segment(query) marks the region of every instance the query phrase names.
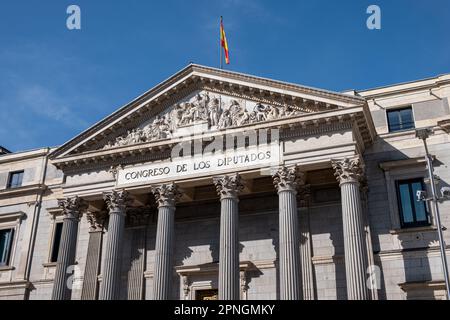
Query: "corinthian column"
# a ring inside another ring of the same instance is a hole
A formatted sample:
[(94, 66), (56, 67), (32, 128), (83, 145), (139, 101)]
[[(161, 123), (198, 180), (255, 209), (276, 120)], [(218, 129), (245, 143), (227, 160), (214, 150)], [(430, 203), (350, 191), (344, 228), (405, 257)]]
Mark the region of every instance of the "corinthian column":
[(278, 192), (279, 198), (279, 261), (280, 295), (280, 300), (299, 300), (301, 297), (301, 272), (299, 243), (299, 232), (297, 202), (296, 196), (297, 194), (298, 180), (303, 178), (303, 174), (297, 171), (297, 167), (290, 168), (282, 167), (278, 171), (273, 177), (275, 186)]
[(220, 239), (219, 270), (219, 300), (240, 300), (240, 284), (239, 261), (239, 242), (238, 235), (239, 229), (238, 194), (243, 188), (240, 177), (237, 173), (233, 175), (216, 177), (213, 180), (217, 191), (221, 201)]
[(110, 193), (104, 194), (104, 199), (107, 205), (109, 212), (109, 217), (107, 238), (105, 252), (104, 265), (102, 275), (102, 282), (100, 296), (100, 300), (118, 300), (120, 292), (120, 280), (121, 262), (122, 246), (127, 204), (131, 201), (130, 200), (128, 192), (123, 190), (118, 191), (114, 190)]
[(84, 273), (81, 300), (98, 300), (98, 277), (100, 270), (101, 251), (102, 247), (103, 233), (103, 229), (107, 214), (105, 211), (86, 212), (87, 221), (90, 225), (88, 247), (86, 257), (85, 269)]
[(367, 258), (364, 227), (364, 219), (360, 194), (360, 180), (363, 174), (363, 168), (358, 157), (351, 159), (347, 158), (343, 160), (333, 160), (332, 165), (335, 171), (335, 175), (340, 184), (341, 192), (344, 243), (346, 276), (347, 286), (347, 298), (350, 300), (364, 300), (369, 298), (366, 282)]
[(68, 279), (73, 271), (69, 267), (74, 266), (75, 260), (78, 225), (83, 210), (87, 209), (87, 204), (82, 199), (77, 197), (57, 201), (59, 205), (62, 208), (64, 217), (61, 239), (59, 250), (53, 290), (52, 295), (52, 300), (70, 300), (72, 288), (72, 284), (68, 283)]
[(152, 192), (155, 196), (158, 207), (158, 216), (156, 242), (155, 253), (154, 282), (154, 300), (170, 300), (172, 277), (172, 262), (173, 248), (174, 226), (174, 216), (176, 207), (176, 201), (180, 194), (176, 185), (174, 184), (164, 184), (152, 188)]

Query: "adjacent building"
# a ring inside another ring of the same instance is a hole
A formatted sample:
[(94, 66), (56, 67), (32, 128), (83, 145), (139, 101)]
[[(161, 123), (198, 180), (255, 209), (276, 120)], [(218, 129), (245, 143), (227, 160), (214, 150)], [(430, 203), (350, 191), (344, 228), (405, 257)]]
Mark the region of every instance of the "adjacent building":
[[(374, 89), (339, 93), (192, 64), (118, 110), (61, 146), (17, 153), (3, 152), (0, 159), (0, 299), (128, 299), (132, 300), (153, 299), (199, 300), (212, 299), (445, 299), (445, 288), (434, 212), (429, 203), (415, 199), (417, 191), (430, 191), (423, 142), (415, 136), (415, 128), (431, 127), (434, 133), (427, 141), (439, 181), (438, 190), (450, 187), (450, 74)], [(444, 227), (450, 225), (450, 202), (443, 196), (439, 204)], [(449, 230), (444, 228), (445, 241), (450, 242)]]

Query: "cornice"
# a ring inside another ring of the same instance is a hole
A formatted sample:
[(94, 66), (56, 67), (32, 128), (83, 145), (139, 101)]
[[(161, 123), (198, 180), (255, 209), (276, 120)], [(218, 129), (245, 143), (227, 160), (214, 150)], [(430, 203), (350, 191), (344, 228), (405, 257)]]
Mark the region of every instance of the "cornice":
[[(425, 167), (426, 163), (426, 161), (424, 157), (415, 157), (417, 158), (412, 158), (400, 160), (388, 161), (380, 163), (379, 164), (380, 169), (384, 171), (389, 171), (393, 169), (404, 168), (414, 166), (421, 166)], [(433, 161), (437, 158), (434, 156), (432, 156), (433, 160)]]
[(13, 289), (26, 289), (30, 288), (32, 284), (29, 281), (25, 280), (17, 280), (19, 281), (1, 282), (0, 284), (0, 288), (4, 290)]
[(36, 192), (43, 191), (47, 189), (47, 186), (44, 184), (32, 184), (34, 185), (29, 185), (16, 188), (0, 190), (0, 198), (15, 196), (18, 196), (31, 193), (32, 192)]
[(280, 137), (289, 137), (325, 133), (334, 130), (339, 130), (348, 128), (352, 125), (359, 129), (359, 133), (365, 145), (371, 144), (374, 138), (373, 134), (370, 130), (372, 124), (370, 118), (366, 119), (365, 106), (356, 107), (302, 115), (294, 117), (252, 124), (231, 128), (224, 131), (213, 131), (200, 135), (185, 137), (178, 137), (151, 142), (125, 146), (108, 149), (96, 150), (52, 160), (52, 163), (65, 171), (70, 170), (79, 170), (76, 168), (94, 168), (105, 167), (116, 164), (121, 164), (136, 163), (154, 160), (165, 159), (170, 158), (171, 148), (179, 143), (201, 139), (206, 141), (211, 138), (223, 135), (228, 135), (237, 134), (244, 131), (274, 129), (281, 129)]
[(223, 76), (230, 79), (243, 81), (255, 84), (260, 84), (265, 86), (269, 86), (275, 89), (286, 90), (292, 90), (298, 93), (309, 94), (335, 99), (346, 102), (360, 104), (365, 103), (365, 99), (361, 97), (347, 95), (337, 92), (330, 91), (286, 82), (250, 75), (242, 73), (225, 70), (193, 64), (192, 66), (194, 71), (201, 72), (205, 74)]
[(21, 161), (40, 157), (47, 156), (50, 150), (50, 148), (42, 148), (42, 149), (20, 152), (16, 153), (12, 153), (1, 155), (0, 156), (0, 165), (6, 163), (11, 163), (17, 161)]
[(446, 286), (444, 281), (442, 280), (433, 280), (429, 281), (416, 281), (400, 283), (398, 285), (403, 291), (408, 292), (415, 289), (419, 289), (423, 290), (426, 289), (441, 290), (445, 291), (446, 290)]
[(0, 214), (0, 218), (2, 222), (12, 220), (20, 220), (26, 215), (25, 212), (21, 211), (17, 211), (19, 212), (15, 212), (6, 214)]
[[(410, 82), (377, 88), (365, 90), (357, 91), (358, 95), (368, 100), (376, 99), (378, 98), (390, 96), (401, 95), (412, 92), (423, 91), (428, 90), (437, 89), (443, 86), (450, 84), (450, 79), (437, 80), (440, 78), (434, 79), (422, 80)], [(406, 86), (402, 88), (402, 86)], [(424, 82), (421, 84), (419, 83)]]
[(438, 121), (437, 125), (443, 130), (447, 133), (449, 133), (450, 135), (450, 116), (449, 118)]

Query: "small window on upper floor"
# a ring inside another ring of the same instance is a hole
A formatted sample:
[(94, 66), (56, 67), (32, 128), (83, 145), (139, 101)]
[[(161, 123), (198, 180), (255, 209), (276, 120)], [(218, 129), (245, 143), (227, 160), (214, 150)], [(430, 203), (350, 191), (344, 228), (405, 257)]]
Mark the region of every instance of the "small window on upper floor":
[(415, 125), (413, 116), (412, 107), (405, 107), (407, 108), (396, 109), (387, 111), (387, 116), (388, 122), (389, 132), (395, 132), (407, 130), (415, 128)]
[(8, 183), (7, 187), (8, 189), (17, 188), (22, 186), (22, 182), (24, 173), (24, 171), (18, 171), (16, 172), (11, 172), (9, 175)]
[(0, 265), (1, 267), (8, 266), (10, 262), (10, 258), (13, 240), (14, 233), (14, 229), (10, 228), (11, 229), (4, 229), (0, 230)]

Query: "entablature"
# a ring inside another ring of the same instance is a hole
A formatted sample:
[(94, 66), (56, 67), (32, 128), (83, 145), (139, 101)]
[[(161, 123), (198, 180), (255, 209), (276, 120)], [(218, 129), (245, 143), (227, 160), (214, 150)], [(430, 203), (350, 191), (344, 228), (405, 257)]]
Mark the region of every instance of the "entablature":
[(295, 137), (301, 137), (324, 134), (345, 130), (353, 130), (356, 142), (362, 150), (373, 142), (375, 132), (371, 124), (366, 105), (350, 108), (312, 113), (308, 113), (288, 118), (277, 119), (260, 123), (249, 124), (224, 130), (204, 131), (188, 136), (173, 137), (156, 141), (132, 144), (111, 148), (89, 151), (79, 154), (69, 155), (51, 160), (53, 164), (64, 171), (77, 171), (83, 168), (104, 168), (121, 164), (127, 164), (170, 159), (172, 149), (178, 145), (200, 140), (206, 144), (212, 140), (222, 137), (244, 134), (248, 132), (259, 132), (265, 129), (269, 134), (274, 130), (278, 130), (278, 136), (281, 142), (285, 139), (291, 139)]

